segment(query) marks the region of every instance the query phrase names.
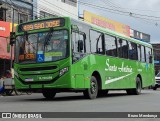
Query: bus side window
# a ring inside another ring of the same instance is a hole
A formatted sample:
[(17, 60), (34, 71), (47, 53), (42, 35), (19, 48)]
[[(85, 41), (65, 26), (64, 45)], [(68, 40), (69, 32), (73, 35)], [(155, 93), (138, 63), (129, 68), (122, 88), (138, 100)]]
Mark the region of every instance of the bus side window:
[(129, 59), (134, 60), (138, 60), (137, 46), (137, 44), (132, 42), (129, 42)]
[(141, 47), (143, 46), (139, 45), (137, 46), (138, 56), (138, 61), (141, 61), (142, 56), (141, 51)]
[(127, 41), (120, 38), (118, 40), (118, 44), (117, 42), (118, 46), (118, 55), (120, 58), (124, 58), (128, 59), (128, 50), (127, 52), (128, 48), (128, 44)]
[(78, 52), (85, 53), (85, 34), (84, 33), (72, 32), (72, 50), (74, 50), (74, 52)]
[(108, 35), (105, 35), (105, 47), (106, 55), (113, 56), (113, 57), (117, 57), (117, 51), (116, 38), (112, 36)]
[(86, 52), (85, 45), (85, 33), (82, 32), (72, 31), (72, 48), (73, 58), (73, 62), (77, 61), (78, 60), (83, 57), (85, 52)]
[(100, 32), (92, 30), (90, 30), (90, 40), (91, 44), (90, 42), (91, 46), (91, 52), (94, 53), (100, 54), (104, 54), (104, 43), (103, 45), (104, 41), (103, 42), (104, 38), (104, 34)]
[(141, 60), (142, 62), (146, 62), (146, 59), (145, 48), (144, 46), (141, 46), (141, 55), (142, 53)]
[(146, 55), (146, 62), (148, 63), (152, 63), (152, 49), (147, 47), (145, 47)]

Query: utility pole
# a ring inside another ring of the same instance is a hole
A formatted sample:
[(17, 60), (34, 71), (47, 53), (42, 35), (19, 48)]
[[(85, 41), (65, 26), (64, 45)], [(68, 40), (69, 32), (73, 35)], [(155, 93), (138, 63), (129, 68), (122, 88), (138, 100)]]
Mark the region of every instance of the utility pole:
[[(12, 32), (14, 32), (14, 9), (15, 11), (13, 4), (12, 6)], [(12, 69), (13, 61), (12, 59), (13, 55), (13, 45), (11, 43), (11, 58), (10, 65), (10, 69)]]

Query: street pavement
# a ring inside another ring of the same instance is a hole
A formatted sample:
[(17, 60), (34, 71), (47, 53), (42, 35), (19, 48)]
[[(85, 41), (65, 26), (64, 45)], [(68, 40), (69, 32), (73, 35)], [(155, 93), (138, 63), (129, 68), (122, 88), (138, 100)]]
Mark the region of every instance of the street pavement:
[[(155, 91), (151, 90), (143, 90), (141, 95), (127, 95), (125, 91), (110, 91), (108, 95), (109, 96), (103, 97), (98, 98), (94, 100), (92, 100), (84, 99), (84, 98), (82, 93), (58, 93), (55, 98), (56, 99), (50, 100), (44, 100), (46, 99), (42, 96), (43, 95), (38, 93), (34, 93), (30, 95), (25, 94), (12, 96), (0, 96), (0, 112), (160, 112), (160, 90)], [(120, 120), (127, 121), (157, 121), (160, 119), (147, 119), (145, 118), (141, 119), (137, 118), (123, 119), (113, 119), (109, 118), (111, 119), (101, 119), (104, 120), (111, 120), (116, 121)], [(73, 120), (73, 118), (70, 119), (58, 118), (56, 120), (60, 121), (63, 120)], [(99, 120), (99, 119), (94, 118), (94, 119), (87, 118), (86, 120), (90, 121)], [(76, 120), (80, 120), (82, 119), (78, 119)]]

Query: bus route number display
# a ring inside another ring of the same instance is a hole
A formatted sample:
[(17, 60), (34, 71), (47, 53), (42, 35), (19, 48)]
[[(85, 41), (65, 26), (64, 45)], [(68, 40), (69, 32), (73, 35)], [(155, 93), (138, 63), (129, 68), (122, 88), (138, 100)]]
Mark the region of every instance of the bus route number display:
[(21, 26), (20, 27), (21, 31), (28, 31), (40, 29), (48, 28), (57, 27), (64, 26), (64, 20), (62, 19), (57, 19), (53, 20), (45, 20), (31, 23), (25, 24)]

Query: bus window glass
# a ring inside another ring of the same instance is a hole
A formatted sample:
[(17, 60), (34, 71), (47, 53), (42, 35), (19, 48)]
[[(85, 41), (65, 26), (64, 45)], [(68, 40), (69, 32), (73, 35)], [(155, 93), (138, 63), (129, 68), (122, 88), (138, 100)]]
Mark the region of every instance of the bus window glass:
[(83, 57), (85, 56), (85, 40), (84, 35), (85, 33), (80, 32), (80, 33), (76, 31), (77, 32), (72, 31), (72, 55), (73, 63), (77, 61)]
[[(91, 46), (91, 52), (96, 53), (98, 53), (98, 51), (101, 51), (99, 53), (101, 53), (102, 51), (102, 40), (101, 35), (102, 33), (92, 30), (90, 30), (90, 34)], [(97, 45), (98, 43), (98, 47)]]
[(117, 51), (116, 42), (116, 38), (108, 35), (105, 35), (105, 47), (106, 55), (117, 57)]
[(150, 60), (152, 55), (152, 53), (151, 48), (146, 47), (145, 50), (146, 48), (146, 61), (147, 63), (151, 63), (153, 61)]
[(83, 41), (83, 46), (85, 44), (84, 41), (84, 37), (82, 32), (81, 34), (77, 32), (72, 32), (72, 48), (73, 52), (79, 52), (84, 53), (85, 51), (84, 50), (84, 46), (83, 48), (80, 52), (79, 47), (79, 42), (82, 41)]
[(17, 36), (16, 49), (17, 52), (15, 60), (16, 60), (16, 63), (40, 63), (44, 62), (55, 61), (63, 59), (67, 57), (68, 55), (68, 50), (67, 52), (68, 46), (68, 31), (66, 30), (58, 30), (60, 31), (47, 32), (43, 32), (39, 33), (29, 34), (21, 36)]
[(141, 45), (139, 45), (137, 46), (138, 54), (138, 61), (141, 61), (141, 57), (142, 59), (141, 55), (142, 57), (141, 50)]
[(146, 62), (145, 49), (145, 47), (143, 46), (141, 46), (141, 53), (142, 55), (141, 60), (142, 62)]
[(127, 40), (118, 39), (118, 44), (117, 42), (118, 46), (118, 54), (120, 58), (126, 58), (127, 60), (128, 56), (128, 45), (126, 41)]
[(134, 60), (138, 60), (137, 48), (137, 44), (133, 43), (134, 42), (129, 42), (129, 53), (128, 51), (129, 55), (129, 59)]
[(28, 41), (24, 41), (26, 42), (25, 47), (25, 52), (28, 53), (32, 54), (36, 54), (37, 48), (37, 34), (32, 34), (28, 36)]
[(104, 54), (103, 51), (104, 53), (103, 49), (102, 40), (102, 35), (100, 35), (99, 39), (97, 41), (97, 48), (96, 46), (97, 50), (97, 53), (100, 54)]

